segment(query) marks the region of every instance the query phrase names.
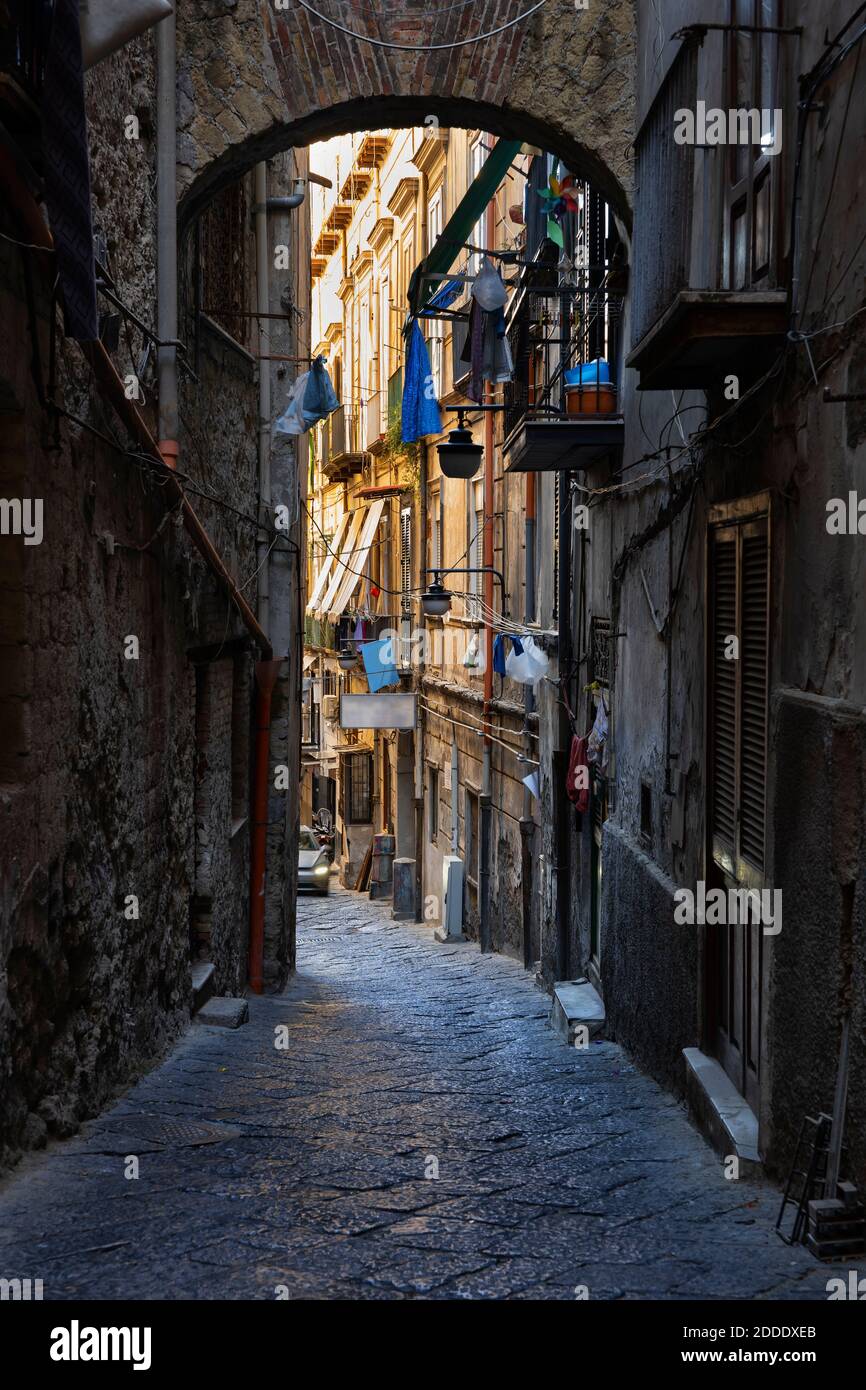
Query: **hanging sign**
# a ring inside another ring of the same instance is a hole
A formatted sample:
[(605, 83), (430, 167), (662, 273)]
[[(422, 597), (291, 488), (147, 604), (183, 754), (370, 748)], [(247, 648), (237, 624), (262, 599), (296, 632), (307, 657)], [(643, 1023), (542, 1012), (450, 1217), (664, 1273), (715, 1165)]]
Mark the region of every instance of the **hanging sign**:
[(414, 693), (390, 693), (386, 694), (342, 694), (340, 705), (340, 727), (344, 729), (378, 729), (397, 730), (414, 729), (416, 725), (416, 701)]

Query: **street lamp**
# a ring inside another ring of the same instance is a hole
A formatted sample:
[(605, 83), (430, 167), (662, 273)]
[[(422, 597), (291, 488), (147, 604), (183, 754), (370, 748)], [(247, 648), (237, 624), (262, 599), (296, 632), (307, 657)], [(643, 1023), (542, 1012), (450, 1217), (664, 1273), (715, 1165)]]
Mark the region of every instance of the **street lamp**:
[(452, 596), (439, 581), (438, 574), (435, 574), (434, 580), (421, 596), (422, 609), (425, 616), (442, 616), (450, 610)]
[(502, 598), (503, 617), (505, 615), (505, 600), (504, 579), (501, 572), (489, 566), (468, 568), (451, 568), (447, 571), (429, 570), (425, 572), (433, 575), (433, 580), (421, 595), (422, 610), (425, 616), (442, 616), (450, 611), (452, 595), (441, 582), (441, 574), (475, 574), (492, 573), (499, 584)]
[(470, 430), (464, 426), (464, 410), (458, 410), (458, 427), (450, 431), (448, 438), (437, 446), (439, 465), (443, 476), (451, 478), (466, 479), (473, 478), (480, 468), (483, 454), (483, 446), (475, 443)]
[(349, 644), (344, 644), (338, 656), (338, 664), (341, 670), (348, 673), (356, 667), (358, 658), (357, 650)]

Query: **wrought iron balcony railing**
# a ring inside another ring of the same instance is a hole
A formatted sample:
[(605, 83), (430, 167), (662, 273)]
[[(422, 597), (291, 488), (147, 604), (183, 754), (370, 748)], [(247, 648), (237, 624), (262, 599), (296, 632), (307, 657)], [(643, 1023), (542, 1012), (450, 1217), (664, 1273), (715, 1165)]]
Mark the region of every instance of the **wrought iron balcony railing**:
[(611, 383), (617, 382), (622, 345), (623, 291), (611, 289), (606, 282), (610, 274), (603, 268), (588, 267), (572, 273), (577, 283), (562, 284), (556, 267), (539, 265), (528, 272), (531, 276), (512, 306), (507, 330), (514, 364), (514, 379), (505, 386), (505, 438), (526, 417), (535, 420), (563, 420), (569, 416), (566, 373), (600, 359), (607, 361)]

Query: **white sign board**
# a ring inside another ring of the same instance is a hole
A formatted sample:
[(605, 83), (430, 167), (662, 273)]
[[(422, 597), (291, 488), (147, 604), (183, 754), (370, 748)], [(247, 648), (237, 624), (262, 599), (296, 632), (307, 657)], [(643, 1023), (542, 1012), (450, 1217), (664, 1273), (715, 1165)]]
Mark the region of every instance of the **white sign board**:
[(375, 694), (342, 694), (340, 706), (340, 726), (344, 729), (385, 729), (389, 730), (412, 729), (416, 728), (416, 702), (414, 693), (379, 693)]

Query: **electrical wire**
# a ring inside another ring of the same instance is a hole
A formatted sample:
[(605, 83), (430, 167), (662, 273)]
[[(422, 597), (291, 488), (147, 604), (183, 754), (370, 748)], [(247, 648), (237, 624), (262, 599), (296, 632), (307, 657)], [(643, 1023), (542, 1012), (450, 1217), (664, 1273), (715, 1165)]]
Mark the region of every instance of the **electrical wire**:
[(456, 719), (429, 705), (423, 695), (419, 695), (419, 701), (424, 712), (439, 718), (457, 727), (464, 728), (478, 736), (486, 739), (493, 743), (522, 758), (525, 763), (540, 767), (540, 763), (525, 758), (522, 750), (500, 739), (493, 734)]
[(516, 26), (529, 18), (546, 4), (548, 0), (538, 0), (524, 13), (484, 33), (472, 37), (439, 44), (406, 44), (383, 40), (360, 34), (330, 18), (313, 7), (308, 0), (297, 0), (301, 7), (324, 23), (356, 41), (391, 50), (414, 52), (431, 52), (455, 49), (490, 39)]

